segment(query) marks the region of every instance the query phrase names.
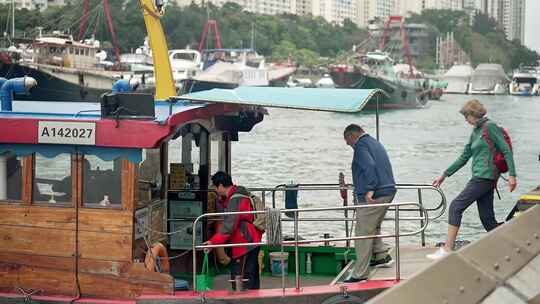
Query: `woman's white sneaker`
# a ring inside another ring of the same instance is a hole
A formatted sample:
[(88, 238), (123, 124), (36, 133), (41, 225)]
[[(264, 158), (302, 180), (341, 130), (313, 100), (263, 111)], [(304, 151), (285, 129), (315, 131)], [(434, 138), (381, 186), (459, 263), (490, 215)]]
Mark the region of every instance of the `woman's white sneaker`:
[(426, 255), (426, 257), (433, 260), (437, 260), (442, 258), (450, 254), (451, 253), (447, 251), (442, 247), (440, 247), (437, 251), (431, 254)]

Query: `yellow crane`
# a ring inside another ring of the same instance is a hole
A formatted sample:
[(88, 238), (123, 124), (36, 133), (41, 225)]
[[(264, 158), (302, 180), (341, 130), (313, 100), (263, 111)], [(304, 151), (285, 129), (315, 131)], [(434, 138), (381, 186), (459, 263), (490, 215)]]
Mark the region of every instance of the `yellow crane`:
[(162, 26), (161, 25), (160, 19), (164, 12), (163, 4), (163, 0), (139, 0), (143, 13), (145, 23), (149, 40), (150, 47), (152, 51), (155, 82), (155, 100), (166, 100), (173, 96), (176, 96), (176, 89), (169, 60), (167, 43)]

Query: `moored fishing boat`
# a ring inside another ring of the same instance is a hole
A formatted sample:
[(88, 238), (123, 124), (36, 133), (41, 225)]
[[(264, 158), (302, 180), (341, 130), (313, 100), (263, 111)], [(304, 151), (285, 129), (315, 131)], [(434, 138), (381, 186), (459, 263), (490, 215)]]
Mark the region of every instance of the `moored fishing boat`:
[(36, 38), (31, 47), (23, 52), (28, 52), (31, 48), (32, 52), (18, 58), (14, 56), (4, 59), (0, 64), (0, 76), (7, 78), (14, 78), (27, 76), (35, 78), (39, 84), (29, 95), (16, 96), (22, 100), (65, 101), (84, 101), (97, 102), (100, 95), (108, 91), (115, 81), (123, 77), (129, 78), (132, 74), (115, 71), (106, 70), (104, 65), (100, 65), (100, 60), (96, 55), (100, 48), (94, 44), (82, 43), (75, 41), (71, 37), (63, 35), (56, 35)]
[[(420, 108), (425, 106), (428, 101), (427, 83), (424, 79), (410, 78), (405, 75), (399, 75), (394, 68), (394, 61), (384, 52), (376, 51), (367, 53), (359, 58), (359, 63), (353, 67), (341, 66), (335, 66), (331, 67), (331, 73), (332, 79), (338, 88), (377, 89), (383, 90), (389, 95), (380, 102), (380, 107), (386, 109), (413, 108)], [(376, 107), (376, 103), (370, 103), (367, 107), (372, 109)]]

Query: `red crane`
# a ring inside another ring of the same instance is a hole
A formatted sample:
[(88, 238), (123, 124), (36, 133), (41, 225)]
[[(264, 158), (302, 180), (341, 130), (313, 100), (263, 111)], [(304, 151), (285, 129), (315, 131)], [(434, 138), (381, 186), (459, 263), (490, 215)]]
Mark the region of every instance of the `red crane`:
[[(107, 26), (110, 33), (117, 63), (120, 62), (120, 52), (117, 41), (112, 21), (112, 17), (110, 9), (108, 0), (103, 0), (103, 5), (104, 11), (107, 21)], [(88, 21), (89, 15), (89, 0), (84, 0), (83, 7), (83, 16), (79, 25), (79, 31), (78, 40), (83, 40), (86, 29), (86, 25)]]
[(221, 38), (218, 26), (216, 20), (208, 20), (205, 25), (203, 29), (203, 30), (199, 44), (198, 51), (202, 53), (203, 49), (204, 51), (207, 35), (211, 28), (214, 32), (215, 48), (220, 49), (222, 48), (221, 39)]
[(409, 66), (409, 77), (413, 77), (413, 70), (412, 59), (409, 42), (407, 32), (405, 28), (405, 24), (403, 16), (390, 16), (385, 23), (384, 28), (383, 34), (380, 39), (379, 46), (380, 50), (384, 50), (388, 39), (391, 23), (400, 23), (400, 30), (403, 46), (403, 51), (406, 59)]

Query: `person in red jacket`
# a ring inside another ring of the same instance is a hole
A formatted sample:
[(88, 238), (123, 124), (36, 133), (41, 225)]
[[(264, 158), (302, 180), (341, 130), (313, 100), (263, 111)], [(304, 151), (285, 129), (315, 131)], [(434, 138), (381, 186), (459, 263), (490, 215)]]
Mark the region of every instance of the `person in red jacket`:
[[(224, 216), (224, 222), (220, 230), (205, 244), (223, 244), (228, 242), (233, 244), (250, 243), (256, 243), (261, 242), (262, 232), (253, 225), (254, 218), (254, 214), (233, 214)], [(223, 206), (225, 212), (232, 212), (253, 211), (255, 210), (249, 197), (249, 193), (244, 187), (233, 185), (231, 176), (225, 172), (219, 171), (214, 174), (211, 179), (216, 191), (220, 197), (219, 203)], [(233, 279), (238, 275), (247, 280), (242, 287), (249, 289), (260, 289), (258, 254), (261, 247), (253, 245), (247, 246), (242, 246), (232, 247), (232, 260), (230, 264), (231, 279)], [(236, 287), (233, 282), (233, 289)]]

